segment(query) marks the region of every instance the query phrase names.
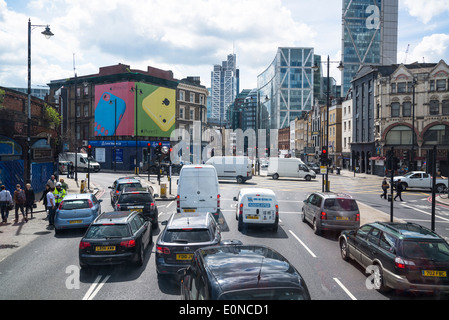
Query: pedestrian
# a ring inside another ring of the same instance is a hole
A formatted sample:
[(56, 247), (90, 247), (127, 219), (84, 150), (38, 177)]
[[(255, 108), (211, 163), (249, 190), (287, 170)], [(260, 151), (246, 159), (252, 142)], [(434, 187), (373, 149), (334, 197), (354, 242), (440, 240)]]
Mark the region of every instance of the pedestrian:
[(63, 200), (67, 193), (66, 192), (62, 187), (62, 185), (59, 181), (57, 184), (56, 182), (56, 188), (53, 193), (54, 193), (55, 198), (55, 202), (57, 208), (59, 205)]
[[(50, 190), (50, 185), (48, 184), (46, 184), (46, 189), (44, 190), (40, 199), (39, 202), (42, 201), (43, 201), (43, 204), (45, 209), (48, 215), (47, 206), (47, 194)], [(47, 217), (48, 219), (48, 216)]]
[(394, 198), (395, 201), (398, 196), (400, 200), (400, 201), (404, 201), (403, 200), (401, 195), (403, 190), (403, 186), (401, 182), (401, 179), (398, 179), (396, 186), (396, 196)]
[(30, 209), (31, 219), (33, 219), (33, 208), (35, 204), (35, 194), (33, 189), (32, 188), (30, 183), (28, 183), (26, 184), (25, 193), (26, 198), (25, 207), (25, 212), (27, 220), (28, 218), (28, 212)]
[(71, 176), (71, 168), (72, 162), (68, 162), (67, 165), (67, 178), (70, 178)]
[(56, 211), (56, 205), (54, 193), (54, 189), (50, 187), (49, 192), (47, 192), (46, 199), (47, 197), (47, 202), (48, 216), (49, 226), (53, 226), (54, 224), (54, 219)]
[(65, 183), (64, 179), (61, 178), (60, 181), (62, 188), (67, 192), (69, 188), (67, 183)]
[(86, 187), (85, 180), (81, 180), (80, 191), (80, 193), (86, 193)]
[(56, 187), (56, 183), (57, 181), (55, 179), (55, 175), (52, 175), (50, 179), (47, 181), (47, 185), (48, 183), (51, 189), (55, 189)]
[(385, 177), (382, 183), (382, 187), (381, 185), (383, 192), (384, 193), (379, 196), (382, 198), (387, 199), (387, 192), (389, 188), (389, 186), (388, 182), (386, 178)]
[(9, 190), (6, 190), (5, 186), (1, 184), (0, 191), (0, 204), (2, 220), (2, 223), (7, 223), (7, 219), (9, 215), (10, 206), (13, 204), (13, 200)]
[(22, 190), (20, 184), (17, 184), (14, 193), (15, 211), (15, 223), (17, 223), (19, 219), (18, 212), (20, 210), (24, 219), (26, 223), (28, 220), (25, 215), (24, 208), (24, 206), (26, 202), (26, 196), (24, 190)]

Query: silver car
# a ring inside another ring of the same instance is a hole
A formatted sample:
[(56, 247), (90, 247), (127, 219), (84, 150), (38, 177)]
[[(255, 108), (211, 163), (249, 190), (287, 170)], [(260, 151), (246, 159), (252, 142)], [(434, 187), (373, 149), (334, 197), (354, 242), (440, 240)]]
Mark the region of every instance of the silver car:
[(306, 200), (304, 200), (301, 216), (303, 222), (308, 222), (312, 224), (315, 234), (319, 234), (324, 230), (342, 230), (355, 229), (360, 227), (360, 212), (356, 200), (349, 195), (330, 192), (316, 192), (308, 196)]

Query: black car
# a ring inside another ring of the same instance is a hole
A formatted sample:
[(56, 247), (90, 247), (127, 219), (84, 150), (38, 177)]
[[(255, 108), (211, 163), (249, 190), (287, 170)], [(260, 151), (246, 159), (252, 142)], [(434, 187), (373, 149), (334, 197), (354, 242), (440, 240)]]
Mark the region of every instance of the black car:
[(113, 185), (107, 188), (111, 189), (110, 193), (111, 201), (111, 205), (114, 206), (120, 192), (126, 187), (142, 187), (141, 182), (138, 180), (134, 178), (130, 177), (121, 177), (114, 181)]
[(358, 230), (344, 231), (339, 238), (340, 249), (342, 258), (347, 261), (352, 258), (365, 268), (370, 277), (372, 287), (380, 291), (385, 291), (389, 289), (394, 289), (406, 291), (427, 292), (433, 293), (449, 291), (449, 245), (445, 240), (432, 231), (417, 224), (409, 223), (392, 223), (376, 222), (361, 226)]
[(99, 265), (119, 264), (127, 262), (133, 262), (140, 266), (143, 264), (145, 251), (152, 241), (152, 229), (150, 225), (150, 221), (144, 217), (142, 213), (134, 211), (131, 212), (125, 211), (104, 212), (94, 220), (81, 240), (79, 246), (79, 261), (81, 268)]
[(158, 211), (156, 203), (153, 196), (149, 190), (145, 188), (133, 188), (125, 187), (120, 193), (115, 204), (115, 211), (135, 211), (143, 213), (145, 217), (149, 218), (152, 223), (152, 228), (155, 229), (158, 227)]
[(304, 280), (298, 271), (279, 253), (265, 246), (253, 245), (226, 245), (215, 247), (203, 248), (195, 252), (191, 265), (187, 268), (179, 271), (181, 275), (181, 298), (187, 300), (310, 300), (310, 295)]
[(203, 247), (218, 245), (221, 240), (221, 233), (220, 228), (211, 213), (198, 213), (194, 214), (176, 213), (167, 221), (161, 223), (167, 227), (160, 234), (156, 243), (156, 270), (159, 275), (176, 275), (178, 270), (189, 265), (196, 249)]
[(318, 164), (314, 163), (307, 163), (307, 166), (313, 171), (317, 174), (321, 173), (320, 172), (320, 166)]

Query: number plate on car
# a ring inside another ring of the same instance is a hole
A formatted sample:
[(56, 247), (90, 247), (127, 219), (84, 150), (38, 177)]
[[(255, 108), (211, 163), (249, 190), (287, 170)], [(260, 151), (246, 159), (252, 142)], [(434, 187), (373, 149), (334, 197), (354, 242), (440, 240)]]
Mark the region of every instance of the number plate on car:
[(347, 217), (336, 217), (336, 220), (349, 220), (349, 218)]
[(193, 256), (193, 254), (177, 254), (176, 257), (177, 260), (192, 260)]
[(422, 272), (423, 276), (430, 277), (447, 277), (447, 275), (446, 271), (427, 270), (423, 270)]
[(195, 209), (184, 209), (184, 212), (195, 212)]
[(102, 252), (115, 251), (116, 249), (116, 247), (114, 246), (97, 246), (95, 250), (98, 252)]
[(71, 224), (77, 224), (82, 223), (82, 220), (73, 220), (68, 222)]

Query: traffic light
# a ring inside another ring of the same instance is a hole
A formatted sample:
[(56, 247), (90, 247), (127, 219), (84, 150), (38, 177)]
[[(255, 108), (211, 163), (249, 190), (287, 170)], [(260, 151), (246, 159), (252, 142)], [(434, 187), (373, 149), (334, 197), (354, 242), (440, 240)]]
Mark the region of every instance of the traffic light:
[(404, 152), (403, 150), (403, 156), (404, 162), (408, 163), (410, 160), (410, 152), (409, 150), (405, 150)]
[(322, 150), (320, 156), (320, 163), (323, 165), (327, 165), (328, 163), (328, 151), (327, 147), (322, 147)]
[(88, 150), (87, 148), (88, 153), (88, 157), (92, 157), (92, 146), (90, 145), (88, 145)]

